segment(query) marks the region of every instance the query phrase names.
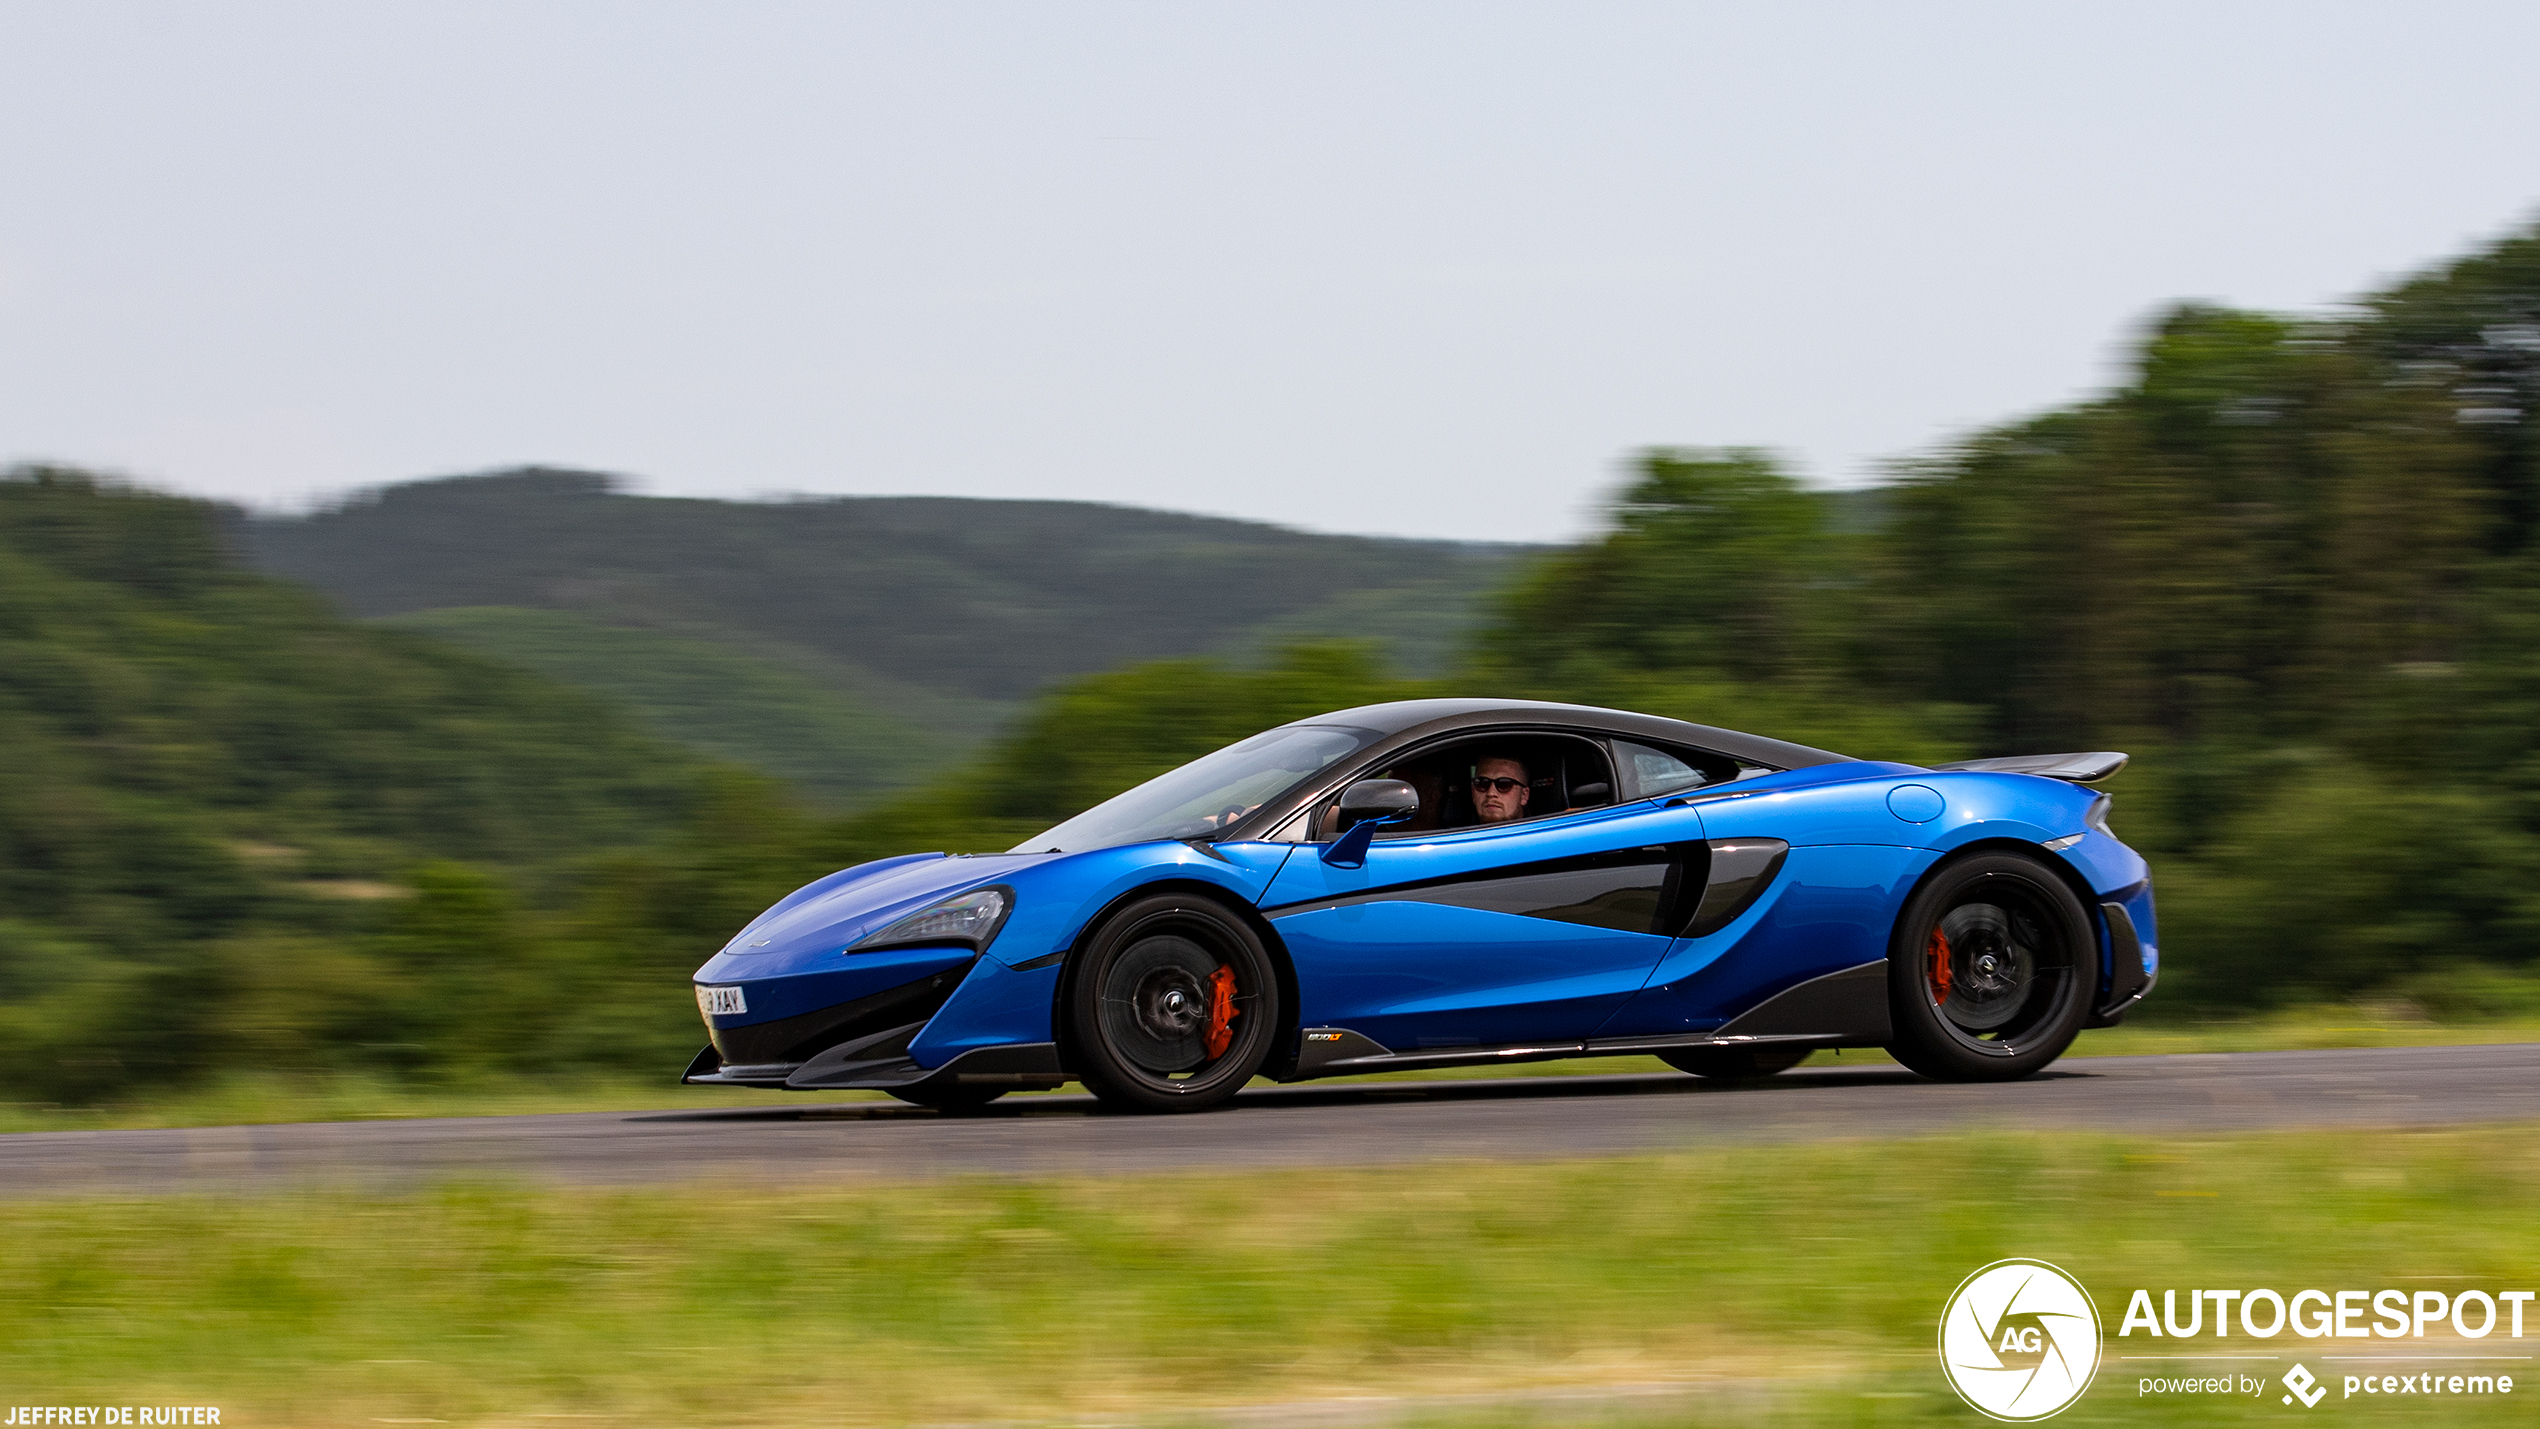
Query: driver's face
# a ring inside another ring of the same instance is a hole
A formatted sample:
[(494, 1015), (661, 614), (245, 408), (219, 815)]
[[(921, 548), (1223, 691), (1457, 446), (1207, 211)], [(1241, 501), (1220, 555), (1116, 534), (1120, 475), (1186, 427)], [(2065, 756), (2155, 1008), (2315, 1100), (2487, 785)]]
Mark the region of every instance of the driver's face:
[(1491, 758), (1482, 760), (1475, 768), (1474, 804), (1478, 817), (1485, 823), (1509, 821), (1521, 816), (1531, 798), (1524, 766), (1511, 759)]

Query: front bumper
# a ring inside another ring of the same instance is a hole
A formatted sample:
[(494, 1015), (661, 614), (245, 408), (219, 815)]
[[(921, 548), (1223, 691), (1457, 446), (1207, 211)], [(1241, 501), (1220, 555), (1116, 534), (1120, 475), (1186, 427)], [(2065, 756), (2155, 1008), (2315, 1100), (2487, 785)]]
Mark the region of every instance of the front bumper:
[[(720, 1063), (738, 1069), (797, 1065), (838, 1044), (866, 1039), (878, 1032), (928, 1020), (943, 1006), (968, 970), (968, 962), (928, 971), (910, 980), (837, 1003), (781, 1017), (738, 1025), (726, 1025), (722, 1019), (708, 1017), (710, 1047)], [(755, 1001), (766, 997), (766, 983), (743, 985)]]
[[(1069, 1079), (1052, 1041), (999, 1040), (993, 1045), (970, 1045), (950, 1054), (914, 1045), (958, 992), (971, 983), (998, 986), (1011, 981), (972, 957), (928, 960), (923, 950), (910, 953), (905, 968), (918, 974), (905, 981), (834, 1004), (736, 1025), (714, 1016), (707, 1017), (710, 1040), (683, 1072), (683, 1083), (798, 1090), (913, 1089), (960, 1085), (1014, 1088), (1055, 1086)], [(741, 983), (755, 1001), (767, 998), (772, 988), (799, 995), (807, 985), (797, 977)], [(938, 1064), (929, 1068), (918, 1060), (922, 1054)]]

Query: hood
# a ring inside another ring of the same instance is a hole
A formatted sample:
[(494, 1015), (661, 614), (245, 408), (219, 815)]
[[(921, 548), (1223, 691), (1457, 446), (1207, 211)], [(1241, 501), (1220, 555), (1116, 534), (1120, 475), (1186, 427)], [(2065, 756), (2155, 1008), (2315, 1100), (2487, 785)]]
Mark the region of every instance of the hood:
[[(769, 908), (726, 944), (716, 958), (756, 964), (762, 956), (780, 959), (803, 952), (833, 953), (893, 920), (973, 886), (990, 883), (1059, 854), (995, 854), (951, 856), (933, 852), (882, 860), (839, 871), (805, 886)], [(773, 964), (753, 971), (777, 971)]]

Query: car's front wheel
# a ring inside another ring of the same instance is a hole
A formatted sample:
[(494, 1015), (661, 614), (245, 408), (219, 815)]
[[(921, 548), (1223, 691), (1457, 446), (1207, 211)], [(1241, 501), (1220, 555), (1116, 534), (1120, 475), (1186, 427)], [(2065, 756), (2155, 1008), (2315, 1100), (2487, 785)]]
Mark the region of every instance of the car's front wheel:
[(1797, 1065), (1810, 1055), (1810, 1048), (1752, 1049), (1703, 1047), (1660, 1051), (1659, 1057), (1677, 1070), (1707, 1079), (1722, 1080), (1751, 1080), (1773, 1075)]
[(2063, 1053), (2081, 1028), (2099, 964), (2089, 916), (2067, 884), (2035, 858), (2009, 852), (1980, 854), (1944, 868), (1910, 899), (1890, 947), (1889, 978), (1894, 1040), (1889, 1049), (1899, 1062), (1926, 1076), (1948, 1080), (2007, 1080), (2032, 1075)]
[(1167, 894), (1140, 899), (1114, 913), (1088, 942), (1070, 986), (1068, 1016), (1074, 1070), (1089, 1091), (1108, 1104), (1141, 1111), (1194, 1111), (1217, 1105), (1244, 1087), (1263, 1064), (1281, 1020), (1280, 991), (1274, 966), (1260, 937), (1240, 918), (1203, 897)]

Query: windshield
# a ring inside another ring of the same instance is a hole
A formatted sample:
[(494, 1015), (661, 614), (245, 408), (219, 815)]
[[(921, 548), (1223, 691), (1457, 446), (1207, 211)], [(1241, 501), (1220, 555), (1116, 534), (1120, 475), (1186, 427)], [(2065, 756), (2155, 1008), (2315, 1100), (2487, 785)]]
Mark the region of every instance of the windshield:
[(1272, 729), (1198, 759), (1118, 795), (1017, 846), (1012, 852), (1075, 852), (1159, 839), (1204, 837), (1234, 824), (1265, 802), (1378, 739), (1376, 731), (1336, 725), (1294, 725)]

